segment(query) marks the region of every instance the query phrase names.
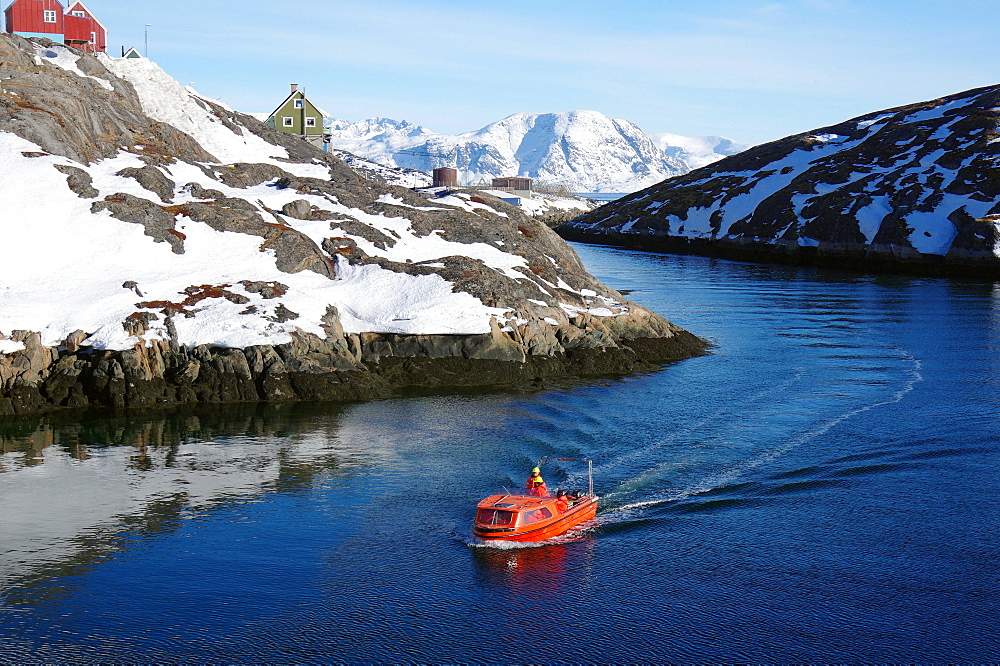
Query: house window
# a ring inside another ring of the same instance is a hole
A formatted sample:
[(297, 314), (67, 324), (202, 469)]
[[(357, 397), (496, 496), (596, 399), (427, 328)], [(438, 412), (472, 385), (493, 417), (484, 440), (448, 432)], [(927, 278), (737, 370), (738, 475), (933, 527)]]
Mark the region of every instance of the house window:
[(316, 118), (314, 117), (307, 117), (306, 120), (306, 127), (316, 127)]
[(43, 21), (46, 23), (56, 23), (57, 21), (56, 11), (52, 10), (43, 10)]
[(86, 16), (85, 12), (81, 11), (73, 11), (75, 12), (71, 12), (72, 16), (80, 17), (84, 17)]
[(294, 124), (294, 120), (292, 117), (284, 116), (282, 118), (282, 125), (285, 127), (292, 127)]
[(294, 100), (294, 108), (297, 109), (302, 109), (303, 107), (303, 100), (301, 99), (296, 99), (298, 100)]

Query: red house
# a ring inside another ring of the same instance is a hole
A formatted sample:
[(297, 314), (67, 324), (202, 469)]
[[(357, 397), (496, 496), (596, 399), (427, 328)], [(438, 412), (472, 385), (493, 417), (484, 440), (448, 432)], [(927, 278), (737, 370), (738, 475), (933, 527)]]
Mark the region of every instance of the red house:
[(43, 37), (94, 53), (105, 53), (107, 45), (107, 30), (82, 2), (74, 1), (68, 9), (64, 9), (59, 0), (14, 0), (5, 10), (6, 32), (28, 37)]

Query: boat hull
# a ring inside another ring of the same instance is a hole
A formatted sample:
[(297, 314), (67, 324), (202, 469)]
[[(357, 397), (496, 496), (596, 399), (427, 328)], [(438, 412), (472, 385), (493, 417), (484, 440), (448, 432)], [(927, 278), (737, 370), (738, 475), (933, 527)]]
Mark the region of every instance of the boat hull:
[[(476, 522), (473, 527), (473, 533), (485, 541), (539, 542), (563, 534), (574, 527), (595, 517), (598, 504), (597, 496), (585, 496), (563, 513), (555, 513), (551, 518), (523, 525), (519, 518), (516, 525), (509, 527), (497, 527)], [(556, 507), (556, 498), (547, 498), (539, 499), (533, 498), (516, 508), (520, 514), (540, 508)], [(480, 502), (479, 509), (487, 509), (497, 506), (492, 497)]]

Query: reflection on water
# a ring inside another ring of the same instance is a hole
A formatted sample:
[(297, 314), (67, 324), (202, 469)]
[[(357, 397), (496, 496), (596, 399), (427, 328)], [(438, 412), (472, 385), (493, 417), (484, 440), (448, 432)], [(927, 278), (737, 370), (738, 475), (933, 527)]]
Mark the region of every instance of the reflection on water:
[(594, 541), (589, 539), (584, 541), (546, 545), (507, 544), (510, 547), (494, 546), (471, 548), (477, 582), (487, 590), (495, 589), (505, 599), (503, 616), (495, 619), (507, 628), (526, 630), (537, 629), (543, 622), (561, 622), (565, 616), (574, 614), (570, 600), (582, 598), (591, 582), (592, 552)]
[(508, 547), (499, 544), (470, 548), (481, 585), (498, 587), (514, 597), (542, 597), (565, 594), (586, 584), (592, 548), (594, 543), (592, 539), (551, 545), (523, 544), (512, 544)]
[[(292, 491), (309, 486), (319, 474), (345, 474), (379, 456), (378, 450), (355, 438), (346, 446), (337, 435), (339, 409), (335, 406), (301, 405), (224, 405), (179, 407), (157, 415), (147, 412), (112, 415), (91, 412), (81, 415), (58, 414), (41, 419), (19, 421), (0, 425), (0, 500), (5, 516), (0, 526), (4, 557), (0, 565), (0, 589), (29, 575), (37, 579), (74, 572), (116, 551), (121, 534), (153, 536), (176, 529), (181, 521), (197, 518), (207, 510), (235, 501), (245, 502), (267, 491)], [(307, 431), (300, 428), (304, 418), (311, 424)]]

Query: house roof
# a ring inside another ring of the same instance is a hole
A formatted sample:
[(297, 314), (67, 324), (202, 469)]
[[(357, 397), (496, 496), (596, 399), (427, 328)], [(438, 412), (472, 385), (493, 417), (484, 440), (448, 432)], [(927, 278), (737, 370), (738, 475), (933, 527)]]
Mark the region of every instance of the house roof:
[[(13, 0), (4, 8), (4, 12), (11, 8), (14, 4), (16, 4), (21, 0)], [(56, 0), (57, 3), (61, 5), (62, 4), (61, 0)]]
[(268, 116), (268, 118), (274, 117), (276, 113), (295, 96), (299, 95), (306, 100), (320, 113), (322, 117), (331, 117), (329, 114), (319, 107), (306, 96), (303, 90), (299, 89), (291, 92)]
[[(86, 12), (88, 16), (104, 29), (105, 33), (108, 31), (106, 27), (83, 2), (76, 0), (73, 4), (67, 7), (64, 7), (63, 11), (64, 15), (71, 11), (78, 5)], [(3, 11), (5, 11), (21, 0), (12, 0)], [(55, 0), (57, 4), (61, 5), (63, 4), (61, 0)]]
[[(16, 4), (21, 0), (13, 0), (4, 8), (4, 12), (5, 11), (9, 9), (15, 4)], [(60, 4), (61, 4), (60, 0), (55, 0)]]
[(99, 25), (107, 32), (107, 28), (82, 1), (76, 0), (73, 4), (68, 6), (63, 12), (67, 14), (72, 11), (78, 6), (87, 13), (88, 17), (95, 21)]

